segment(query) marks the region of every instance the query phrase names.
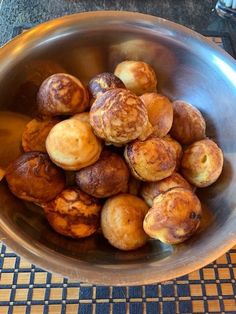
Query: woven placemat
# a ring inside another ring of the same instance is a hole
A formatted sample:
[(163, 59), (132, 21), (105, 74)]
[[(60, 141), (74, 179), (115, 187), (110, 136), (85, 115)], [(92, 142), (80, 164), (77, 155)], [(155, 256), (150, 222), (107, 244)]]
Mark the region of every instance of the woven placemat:
[[(45, 271), (21, 258), (0, 242), (0, 314), (42, 314), (46, 313), (53, 314), (63, 313), (98, 314), (114, 313), (121, 314), (126, 313), (137, 314), (146, 313), (150, 314), (161, 313), (171, 314), (180, 313), (236, 313), (236, 246), (226, 254), (207, 266), (197, 271), (170, 281), (146, 286), (124, 287), (101, 286), (77, 282)], [(233, 55), (234, 53), (228, 33), (207, 33), (206, 36)], [(14, 27), (13, 37), (32, 26), (28, 24)]]

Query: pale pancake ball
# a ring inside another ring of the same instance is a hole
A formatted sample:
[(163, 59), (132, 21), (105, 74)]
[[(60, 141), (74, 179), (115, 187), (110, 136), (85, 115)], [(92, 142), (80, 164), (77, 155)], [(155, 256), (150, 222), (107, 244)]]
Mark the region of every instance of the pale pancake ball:
[(200, 224), (202, 211), (200, 202), (196, 195), (188, 189), (180, 188), (174, 188), (162, 194), (161, 194), (154, 199), (152, 206), (145, 217), (143, 225), (146, 233), (151, 237), (155, 239), (158, 239), (163, 242), (169, 244), (175, 244), (183, 242), (192, 236), (198, 228)]
[(157, 80), (155, 72), (152, 67), (148, 64), (144, 62), (140, 61), (123, 61), (116, 66), (114, 73), (117, 77), (119, 77), (126, 87), (128, 89), (134, 93), (139, 96), (145, 93), (152, 92), (156, 91)]
[(144, 141), (137, 140), (127, 145), (126, 144), (124, 155), (127, 162), (133, 175), (138, 179), (144, 181), (156, 181), (161, 180), (169, 176), (173, 173), (176, 166), (176, 156), (174, 151), (172, 147), (165, 141), (159, 138), (151, 138)]
[(142, 101), (136, 95), (129, 91), (124, 89), (116, 89), (118, 88), (109, 90), (96, 99), (91, 108), (90, 115), (90, 123), (93, 128), (96, 135), (109, 143), (116, 145), (123, 145), (143, 135), (149, 125), (148, 116), (146, 108)]
[(153, 127), (153, 131), (152, 135), (159, 137), (164, 137), (170, 131), (173, 121), (173, 108), (171, 103), (169, 99), (165, 96), (160, 94), (154, 93), (146, 93), (139, 97), (141, 98), (141, 99), (144, 103), (146, 107), (148, 112), (148, 116), (149, 120)]
[(109, 241), (111, 245), (121, 250), (133, 250), (138, 248), (144, 245), (148, 238), (143, 229), (143, 220), (148, 210), (148, 207), (143, 200), (133, 195), (127, 194), (121, 194), (114, 196), (107, 200), (102, 210), (101, 217), (101, 225), (103, 234), (105, 238)]
[(206, 187), (214, 183), (219, 177), (222, 171), (223, 165), (223, 155), (222, 150), (218, 147), (216, 143), (209, 139), (203, 139), (205, 140), (198, 141), (194, 143), (186, 149), (183, 155), (181, 166), (181, 170), (183, 175), (189, 182), (198, 187)]
[(93, 234), (97, 230), (99, 226), (100, 214), (101, 206), (98, 200), (90, 196), (85, 193), (74, 187), (71, 187), (64, 190), (53, 200), (43, 205), (44, 212), (48, 221), (54, 230), (59, 233), (66, 236), (74, 238), (80, 238), (87, 237)]
[(100, 141), (94, 134), (91, 127), (87, 122), (83, 122), (78, 119), (67, 119), (55, 125), (50, 132), (46, 140), (46, 148), (49, 155), (52, 161), (57, 165), (62, 168), (66, 170), (77, 170), (95, 163), (98, 159), (102, 150), (102, 146)]
[(206, 137), (205, 133), (206, 131), (206, 124), (204, 119), (201, 113), (198, 109), (191, 105), (186, 102), (179, 100), (173, 102), (174, 117), (172, 127), (170, 131), (170, 135), (175, 139), (182, 144), (188, 145), (194, 142), (202, 139)]
[(141, 191), (140, 193), (143, 198), (150, 207), (154, 204), (153, 203), (154, 198), (163, 193), (173, 188), (180, 187), (193, 191), (193, 187), (178, 173), (174, 172), (172, 175), (162, 180), (154, 182), (144, 182), (142, 185)]
[(79, 79), (71, 75), (64, 73), (57, 73), (47, 78), (41, 85), (37, 95), (37, 99), (38, 109), (39, 113), (43, 116), (71, 115), (77, 113), (85, 111), (89, 106), (89, 96), (88, 92), (86, 88)]

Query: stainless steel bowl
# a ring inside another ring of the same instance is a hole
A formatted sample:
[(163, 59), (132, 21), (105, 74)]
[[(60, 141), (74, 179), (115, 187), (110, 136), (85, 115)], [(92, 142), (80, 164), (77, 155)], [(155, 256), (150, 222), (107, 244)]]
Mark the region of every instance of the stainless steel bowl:
[(56, 71), (57, 63), (70, 73), (77, 76), (86, 82), (94, 75), (103, 71), (112, 71), (117, 63), (125, 59), (134, 59), (147, 61), (155, 68), (158, 79), (158, 90), (172, 99), (184, 99), (199, 108), (207, 119), (207, 135), (216, 140), (224, 151), (225, 159), (223, 174), (215, 185), (197, 192), (203, 203), (204, 213), (203, 223), (197, 235), (183, 245), (173, 246), (164, 245), (157, 241), (151, 241), (142, 249), (131, 252), (121, 252), (110, 247), (100, 235), (77, 241), (65, 238), (53, 232), (48, 225), (40, 209), (18, 200), (11, 195), (4, 181), (0, 184), (0, 238), (15, 251), (41, 267), (81, 281), (101, 284), (122, 285), (146, 284), (165, 280), (189, 273), (211, 262), (236, 244), (236, 185), (235, 181), (236, 163), (236, 143), (235, 139), (236, 129), (236, 63), (229, 55), (200, 35), (184, 27), (157, 17), (128, 12), (107, 12), (84, 13), (65, 17), (42, 24), (19, 36), (3, 47), (0, 51), (0, 110), (11, 110), (29, 115), (33, 113), (35, 106), (35, 94), (45, 72)]

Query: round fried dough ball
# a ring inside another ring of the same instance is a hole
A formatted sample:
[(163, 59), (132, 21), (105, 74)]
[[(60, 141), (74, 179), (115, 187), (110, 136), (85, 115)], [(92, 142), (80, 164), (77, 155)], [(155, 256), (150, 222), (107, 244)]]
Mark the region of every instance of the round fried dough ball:
[(91, 108), (90, 115), (90, 123), (92, 126), (96, 135), (109, 143), (121, 145), (140, 137), (144, 131), (145, 132), (149, 123), (147, 111), (145, 106), (138, 96), (127, 90), (123, 89), (113, 89), (106, 92), (96, 99)]
[(181, 164), (181, 169), (182, 173), (187, 180), (191, 183), (198, 187), (206, 187), (210, 185), (216, 181), (220, 175), (222, 171), (223, 165), (223, 154), (221, 150), (216, 143), (209, 139), (203, 139), (205, 140), (198, 141), (189, 146), (184, 152)]
[(62, 191), (55, 199), (50, 202), (43, 204), (43, 208), (48, 221), (54, 230), (59, 233), (66, 236), (74, 238), (80, 238), (87, 237), (91, 235), (98, 229), (99, 225), (100, 214), (101, 206), (98, 200), (90, 196), (85, 193), (74, 187), (70, 187)]
[(63, 171), (51, 162), (47, 154), (39, 152), (27, 152), (22, 155), (12, 163), (8, 167), (6, 173), (6, 179), (9, 187), (13, 194), (20, 198), (24, 200), (30, 201), (38, 203), (43, 202), (47, 202), (53, 199), (62, 191), (65, 186), (65, 176)]
[(153, 127), (153, 135), (158, 137), (162, 137), (166, 135), (169, 131), (171, 128), (173, 120), (173, 108), (171, 103), (167, 97), (163, 95), (155, 93), (146, 93), (141, 96), (140, 97), (147, 109), (148, 115), (149, 120)]
[(181, 100), (177, 100), (172, 103), (174, 112), (173, 124), (170, 132), (171, 136), (182, 144), (190, 144), (201, 139), (205, 138), (206, 124), (204, 119), (201, 113), (198, 109), (187, 103)]
[(164, 137), (163, 140), (167, 141), (171, 146), (174, 150), (176, 154), (176, 166), (175, 170), (177, 171), (178, 170), (180, 166), (183, 153), (183, 150), (181, 145), (175, 140), (170, 136), (168, 135)]
[(173, 188), (180, 187), (193, 191), (193, 187), (178, 173), (175, 172), (170, 176), (162, 180), (155, 182), (146, 182), (142, 184), (141, 193), (141, 195), (146, 202), (150, 207), (154, 204), (153, 203), (154, 198), (163, 193)]
[(195, 194), (189, 190), (184, 188), (174, 188), (162, 194), (161, 194), (154, 199), (153, 205), (145, 217), (143, 224), (145, 232), (151, 237), (168, 244), (175, 244), (183, 242), (193, 235), (199, 226), (201, 218), (201, 203)]
[(47, 78), (42, 84), (37, 95), (37, 99), (38, 109), (39, 113), (43, 116), (48, 116), (69, 115), (85, 111), (89, 106), (89, 96), (88, 92), (86, 88), (79, 79), (71, 75), (64, 73), (57, 73)]
[(105, 238), (109, 241), (111, 245), (121, 250), (133, 250), (138, 248), (144, 245), (148, 238), (143, 229), (143, 220), (148, 210), (147, 206), (143, 200), (133, 195), (127, 194), (119, 194), (107, 200), (102, 210), (101, 217), (101, 225), (103, 234)]
[(23, 133), (22, 138), (22, 146), (25, 152), (31, 151), (35, 151), (46, 152), (46, 147), (45, 145), (46, 139), (49, 133), (53, 126), (54, 126), (61, 121), (60, 120), (55, 118), (51, 119), (44, 120), (38, 119), (34, 119), (29, 122), (26, 126)]
[(138, 179), (144, 181), (158, 181), (163, 179), (171, 175), (174, 171), (176, 164), (176, 158), (175, 153), (172, 147), (165, 141), (159, 138), (151, 138), (144, 141), (139, 141), (137, 140), (127, 145), (124, 152), (125, 158), (130, 168), (133, 175)]
[(103, 198), (111, 196), (117, 194), (121, 192), (126, 192), (128, 183), (129, 175), (129, 171), (127, 166), (125, 162), (122, 157), (115, 153), (108, 151), (103, 151), (100, 156), (96, 163), (88, 167), (84, 168), (80, 170), (76, 173), (76, 182), (80, 189), (89, 194), (95, 197), (99, 198)]
[(99, 97), (100, 96), (105, 92), (111, 89), (116, 88), (126, 88), (123, 82), (116, 76), (113, 73), (105, 72), (95, 76), (95, 77), (91, 79), (88, 85), (89, 91), (91, 95), (95, 98)]
[(126, 87), (128, 89), (137, 95), (141, 95), (145, 93), (152, 92), (156, 91), (157, 80), (156, 75), (152, 67), (148, 64), (144, 62), (140, 61), (123, 61), (117, 65), (115, 69), (114, 74), (122, 80)]
[(3, 178), (4, 178), (5, 174), (5, 169), (4, 171), (1, 167), (0, 170), (0, 183)]
[(62, 168), (66, 170), (77, 170), (95, 163), (98, 159), (102, 150), (102, 146), (100, 140), (93, 134), (91, 126), (87, 122), (83, 122), (78, 119), (67, 119), (55, 125), (50, 132), (46, 140), (46, 148), (49, 155), (52, 161), (57, 165)]

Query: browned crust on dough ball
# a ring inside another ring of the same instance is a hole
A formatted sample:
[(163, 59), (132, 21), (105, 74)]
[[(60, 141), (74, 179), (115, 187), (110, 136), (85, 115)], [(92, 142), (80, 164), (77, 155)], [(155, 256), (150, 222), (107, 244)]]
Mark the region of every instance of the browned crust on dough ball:
[(190, 144), (201, 139), (205, 138), (206, 124), (204, 119), (201, 113), (198, 109), (187, 103), (183, 101), (178, 100), (178, 101), (173, 102), (174, 116), (172, 127), (170, 132), (171, 136), (182, 144)]
[(124, 89), (113, 89), (106, 92), (96, 99), (91, 108), (90, 115), (90, 123), (94, 130), (97, 136), (111, 143), (118, 144), (124, 144), (139, 137), (146, 127), (148, 122), (148, 117), (146, 108), (142, 101), (136, 95), (129, 91)]
[(201, 218), (201, 205), (199, 200), (196, 195), (189, 190), (182, 188), (174, 188), (162, 194), (161, 194), (154, 199), (153, 206), (148, 212), (144, 220), (144, 230), (148, 235), (165, 243), (174, 244), (180, 243), (186, 240), (193, 235), (199, 226)]
[(119, 155), (109, 151), (103, 151), (100, 156), (97, 162), (90, 166), (79, 170), (76, 174), (76, 182), (81, 189), (85, 192), (95, 197), (102, 198), (108, 197), (114, 195), (118, 193), (127, 191), (127, 187), (129, 176), (129, 171), (127, 166), (125, 162)]
[(55, 118), (53, 119), (49, 119), (45, 120), (35, 119), (31, 120), (26, 126), (23, 133), (22, 138), (22, 146), (25, 152), (32, 151), (38, 151), (47, 153), (45, 144), (46, 140), (46, 139), (50, 131), (56, 124), (60, 122), (60, 120)]
[(90, 196), (85, 193), (74, 187), (71, 187), (64, 190), (52, 201), (48, 203), (43, 205), (44, 211), (47, 218), (49, 222), (53, 229), (59, 233), (69, 237), (76, 238), (80, 238), (89, 236), (95, 232), (99, 226), (99, 221), (101, 206), (98, 200)]
[(15, 161), (7, 168), (6, 177), (9, 187), (13, 194), (20, 198), (28, 201), (37, 202), (46, 202), (51, 200), (55, 198), (63, 189), (65, 185), (65, 177), (64, 172), (51, 162), (47, 154), (39, 152), (27, 152), (21, 156)]
[(89, 91), (92, 96), (92, 97), (96, 98), (100, 96), (105, 92), (111, 89), (116, 88), (121, 88), (125, 89), (126, 88), (123, 82), (116, 76), (113, 73), (105, 72), (95, 76), (95, 77), (91, 79), (88, 85), (88, 87)]
[(127, 145), (126, 146), (124, 155), (127, 162), (128, 163), (133, 174), (137, 179), (144, 181), (158, 181), (163, 179), (171, 175), (174, 171), (176, 164), (176, 159), (175, 153), (172, 147), (165, 141), (161, 139), (157, 138), (151, 138), (144, 141), (135, 141)]
[(51, 76), (44, 81), (40, 87), (37, 97), (37, 101), (39, 113), (43, 116), (49, 116), (68, 115), (77, 113), (85, 111), (89, 105), (89, 97), (88, 92), (85, 86), (81, 83), (79, 79), (71, 75), (63, 73), (58, 73)]
[(223, 154), (221, 150), (216, 143), (209, 139), (203, 139), (205, 140), (198, 141), (189, 146), (184, 152), (181, 164), (181, 169), (182, 173), (187, 180), (198, 187), (205, 187), (210, 185), (216, 181), (220, 175), (222, 171), (223, 165)]

